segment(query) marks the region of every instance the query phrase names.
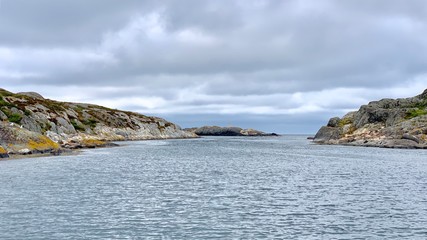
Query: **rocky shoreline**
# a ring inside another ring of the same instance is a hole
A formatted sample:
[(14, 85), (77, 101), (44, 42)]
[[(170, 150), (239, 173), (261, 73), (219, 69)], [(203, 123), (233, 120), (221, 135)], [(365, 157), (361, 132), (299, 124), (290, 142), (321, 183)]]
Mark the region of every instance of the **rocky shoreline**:
[(331, 118), (326, 126), (321, 127), (313, 139), (314, 143), (323, 144), (372, 147), (391, 148), (418, 149), (427, 149), (427, 89), (421, 94), (412, 98), (392, 99), (383, 99), (379, 101), (370, 102), (369, 104), (361, 106), (359, 110), (354, 112), (350, 112), (341, 118), (337, 117)]
[(132, 112), (117, 110), (91, 104), (60, 102), (43, 98), (40, 94), (31, 92), (19, 93), (12, 93), (0, 88), (0, 159), (15, 155), (47, 154), (58, 155), (67, 150), (89, 148), (114, 146), (113, 141), (142, 140), (163, 139), (194, 138), (198, 137), (195, 133), (184, 131), (178, 126), (161, 118), (148, 116)]
[(194, 133), (199, 136), (279, 136), (278, 134), (274, 133), (266, 133), (258, 130), (252, 129), (243, 129), (239, 127), (229, 127), (209, 126), (202, 126), (204, 127), (188, 128), (183, 130)]

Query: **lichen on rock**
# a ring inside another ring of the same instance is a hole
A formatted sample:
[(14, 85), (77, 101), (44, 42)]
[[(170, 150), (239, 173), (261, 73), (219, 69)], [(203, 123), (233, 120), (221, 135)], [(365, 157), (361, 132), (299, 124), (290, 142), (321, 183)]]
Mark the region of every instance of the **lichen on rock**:
[(383, 99), (379, 101), (374, 101), (360, 107), (359, 111), (347, 113), (343, 118), (334, 117), (330, 119), (327, 126), (320, 128), (314, 139), (315, 142), (323, 144), (338, 144), (360, 146), (368, 146), (394, 148), (427, 148), (427, 89), (421, 94), (412, 98), (396, 99)]
[(136, 113), (118, 110), (90, 104), (60, 102), (44, 98), (39, 94), (32, 92), (27, 92), (15, 94), (0, 88), (0, 144), (6, 153), (19, 154), (43, 153), (51, 151), (59, 153), (61, 148), (78, 148), (107, 146), (109, 141), (135, 140), (181, 138), (191, 138), (198, 137), (194, 133), (183, 131), (180, 127), (161, 118), (151, 117)]

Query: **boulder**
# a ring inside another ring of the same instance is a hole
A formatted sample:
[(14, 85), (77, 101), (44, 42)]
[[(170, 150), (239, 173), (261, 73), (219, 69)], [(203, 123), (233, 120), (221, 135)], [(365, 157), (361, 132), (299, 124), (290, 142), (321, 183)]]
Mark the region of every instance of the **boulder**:
[(24, 115), (21, 120), (20, 124), (25, 128), (30, 131), (36, 132), (38, 133), (42, 133), (42, 129), (40, 125), (34, 118), (27, 116)]
[(405, 133), (402, 135), (402, 139), (405, 139), (413, 141), (417, 143), (417, 144), (420, 143), (420, 140), (416, 137), (407, 133)]
[(337, 128), (325, 126), (323, 126), (317, 133), (314, 138), (314, 141), (317, 142), (322, 143), (326, 143), (331, 140), (338, 140), (340, 137), (340, 130)]
[(330, 127), (337, 127), (341, 119), (338, 117), (335, 117), (331, 118), (328, 122), (327, 126)]
[(2, 120), (3, 121), (8, 119), (7, 115), (3, 113), (4, 112), (0, 110), (0, 120)]

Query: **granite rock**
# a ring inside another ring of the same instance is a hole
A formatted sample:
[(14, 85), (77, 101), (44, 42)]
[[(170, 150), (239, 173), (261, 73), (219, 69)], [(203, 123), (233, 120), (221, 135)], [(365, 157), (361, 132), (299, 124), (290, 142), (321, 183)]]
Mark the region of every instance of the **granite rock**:
[(383, 99), (379, 101), (374, 101), (360, 107), (358, 111), (348, 113), (344, 117), (340, 118), (334, 117), (329, 120), (327, 126), (321, 127), (314, 138), (314, 142), (322, 144), (337, 144), (357, 146), (382, 147), (389, 148), (413, 148), (422, 149), (427, 148), (427, 89), (421, 94), (415, 97), (400, 99)]

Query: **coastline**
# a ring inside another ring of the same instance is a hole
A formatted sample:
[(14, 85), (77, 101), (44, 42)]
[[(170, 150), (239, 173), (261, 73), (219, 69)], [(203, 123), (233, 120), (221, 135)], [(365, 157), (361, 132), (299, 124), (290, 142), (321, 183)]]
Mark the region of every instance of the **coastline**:
[(105, 144), (91, 146), (71, 148), (61, 148), (60, 151), (31, 153), (22, 154), (16, 153), (8, 153), (9, 157), (4, 158), (0, 158), (0, 161), (14, 160), (21, 159), (31, 158), (46, 157), (67, 156), (71, 156), (78, 155), (84, 150), (102, 148), (112, 148), (125, 146), (118, 143), (128, 141), (132, 142), (143, 141), (168, 140), (178, 140), (193, 139), (202, 138), (199, 136), (196, 137), (188, 137), (166, 138), (160, 138), (138, 139), (127, 139), (123, 140), (105, 141)]
[(0, 158), (0, 161), (16, 160), (32, 158), (50, 157), (65, 156), (72, 156), (79, 155), (83, 149), (70, 149), (70, 150), (62, 152), (61, 154), (57, 155), (50, 153), (43, 153), (23, 154), (12, 154), (7, 158)]

